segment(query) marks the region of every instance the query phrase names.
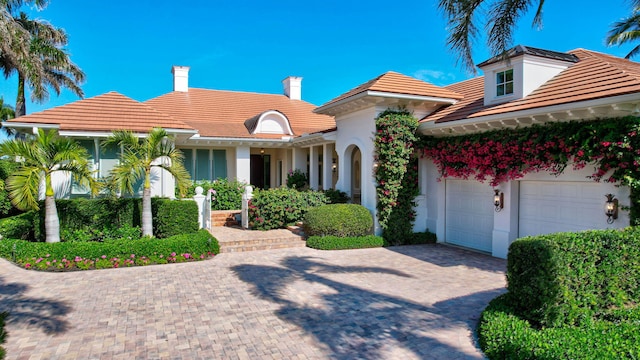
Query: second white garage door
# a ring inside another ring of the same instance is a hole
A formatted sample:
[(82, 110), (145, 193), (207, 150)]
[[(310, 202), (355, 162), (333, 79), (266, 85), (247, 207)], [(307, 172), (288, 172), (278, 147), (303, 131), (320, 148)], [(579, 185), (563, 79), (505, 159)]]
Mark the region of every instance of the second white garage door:
[(446, 207), (445, 242), (486, 252), (492, 252), (492, 235), (494, 222), (493, 191), (487, 184), (466, 180), (446, 180)]
[(540, 181), (520, 181), (519, 237), (557, 232), (607, 228), (606, 217), (604, 213), (605, 192), (602, 185), (594, 182), (562, 182)]

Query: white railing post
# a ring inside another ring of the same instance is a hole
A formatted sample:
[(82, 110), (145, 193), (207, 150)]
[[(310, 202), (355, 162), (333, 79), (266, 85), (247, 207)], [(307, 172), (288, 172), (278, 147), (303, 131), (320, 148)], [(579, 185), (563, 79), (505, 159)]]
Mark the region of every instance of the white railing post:
[(246, 186), (245, 187), (245, 191), (243, 192), (242, 199), (242, 207), (241, 211), (242, 223), (242, 228), (247, 229), (249, 228), (249, 222), (248, 211), (249, 201), (252, 199), (253, 195), (252, 196), (253, 187), (249, 185), (248, 185)]
[(195, 193), (196, 193), (193, 197), (193, 198), (196, 203), (198, 207), (199, 220), (199, 228), (201, 229), (208, 225), (206, 222), (205, 215), (205, 200), (207, 196), (203, 195), (203, 189), (200, 185), (195, 188)]

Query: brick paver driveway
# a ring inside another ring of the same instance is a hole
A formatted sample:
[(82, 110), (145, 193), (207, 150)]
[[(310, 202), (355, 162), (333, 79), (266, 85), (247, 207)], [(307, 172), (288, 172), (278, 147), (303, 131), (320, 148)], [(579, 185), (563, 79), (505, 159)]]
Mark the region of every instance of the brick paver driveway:
[(358, 358), (375, 359), (476, 359), (483, 357), (475, 345), (472, 331), (481, 311), (491, 299), (504, 291), (505, 261), (441, 245), (424, 245), (387, 248), (326, 252), (306, 248), (225, 254), (204, 262), (68, 273), (44, 273), (22, 270), (0, 259), (0, 310), (10, 310), (12, 315), (7, 326), (9, 337), (6, 346), (8, 359), (250, 359), (263, 358), (304, 359)]

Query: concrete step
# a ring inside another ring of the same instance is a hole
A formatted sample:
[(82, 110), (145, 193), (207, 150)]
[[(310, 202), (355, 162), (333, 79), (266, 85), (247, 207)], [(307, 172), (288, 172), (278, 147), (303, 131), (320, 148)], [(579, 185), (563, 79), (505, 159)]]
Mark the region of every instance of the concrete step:
[(234, 245), (224, 244), (220, 244), (220, 252), (223, 253), (242, 252), (253, 251), (268, 250), (289, 248), (304, 247), (306, 246), (306, 241), (299, 239), (287, 242), (264, 243), (242, 244)]
[(237, 221), (235, 216), (241, 212), (238, 210), (225, 210), (221, 211), (211, 211), (211, 226), (232, 226), (239, 225)]

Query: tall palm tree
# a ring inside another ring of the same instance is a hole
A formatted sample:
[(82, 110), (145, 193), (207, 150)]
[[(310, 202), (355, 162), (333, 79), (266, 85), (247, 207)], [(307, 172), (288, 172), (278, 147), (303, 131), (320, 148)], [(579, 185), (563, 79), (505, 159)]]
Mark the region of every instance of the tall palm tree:
[(140, 138), (131, 132), (124, 130), (117, 130), (106, 140), (102, 143), (103, 147), (116, 145), (121, 147), (120, 163), (112, 169), (112, 177), (118, 188), (123, 191), (134, 194), (134, 185), (143, 178), (142, 217), (142, 236), (153, 236), (153, 230), (151, 206), (151, 168), (160, 168), (166, 170), (174, 177), (177, 187), (181, 193), (186, 192), (190, 179), (189, 174), (182, 164), (183, 156), (182, 152), (176, 148), (173, 138), (163, 128), (154, 128), (146, 137)]
[[(614, 23), (606, 38), (606, 42), (609, 46), (626, 44), (624, 43), (637, 42), (640, 38), (640, 0), (636, 0), (634, 3), (634, 7), (630, 16), (620, 21)], [(624, 57), (628, 59), (637, 55), (640, 51), (640, 45), (637, 45)]]
[[(6, 59), (5, 61), (15, 65), (24, 62), (29, 56), (30, 41), (31, 37), (28, 31), (19, 24), (14, 17), (20, 7), (24, 5), (32, 5), (39, 9), (45, 8), (49, 0), (0, 0), (0, 53)], [(31, 64), (31, 71), (37, 72), (42, 68), (40, 62), (35, 62)]]
[(55, 201), (55, 195), (52, 180), (52, 175), (57, 172), (65, 172), (71, 175), (74, 181), (83, 186), (89, 187), (93, 196), (98, 193), (98, 187), (95, 180), (87, 151), (72, 139), (59, 137), (56, 130), (45, 131), (39, 128), (37, 135), (21, 139), (14, 139), (0, 143), (0, 156), (11, 156), (19, 160), (20, 164), (17, 170), (6, 179), (6, 187), (12, 202), (18, 209), (24, 210), (39, 209), (38, 203), (40, 186), (44, 182), (45, 192), (45, 230), (47, 242), (60, 242), (60, 226)]
[[(33, 101), (40, 102), (46, 101), (49, 96), (49, 88), (52, 88), (58, 96), (64, 86), (80, 97), (85, 96), (79, 85), (85, 80), (85, 75), (80, 68), (71, 61), (68, 53), (63, 47), (67, 45), (69, 39), (63, 29), (55, 27), (45, 21), (36, 19), (29, 19), (25, 13), (21, 13), (13, 19), (30, 34), (29, 48), (27, 56), (15, 63), (0, 53), (0, 65), (6, 78), (16, 72), (18, 77), (18, 88), (16, 104), (16, 118), (26, 114), (25, 96), (26, 84), (31, 88), (31, 97)], [(39, 64), (35, 68), (33, 64)]]

